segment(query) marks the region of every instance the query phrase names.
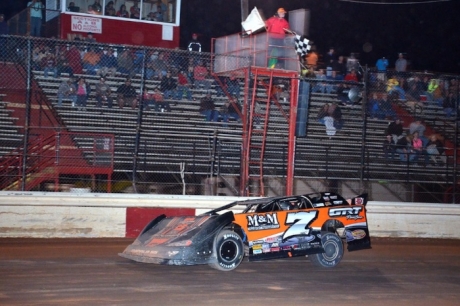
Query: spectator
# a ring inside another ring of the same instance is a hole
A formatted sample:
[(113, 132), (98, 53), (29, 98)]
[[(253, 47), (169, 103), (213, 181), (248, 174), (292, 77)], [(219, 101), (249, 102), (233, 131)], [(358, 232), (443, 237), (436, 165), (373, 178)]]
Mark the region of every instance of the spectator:
[(130, 18), (133, 19), (140, 19), (140, 10), (139, 5), (137, 0), (132, 1), (134, 2), (130, 9)]
[(107, 103), (107, 108), (112, 108), (113, 104), (113, 100), (111, 96), (111, 89), (109, 85), (105, 83), (105, 78), (101, 76), (99, 83), (96, 84), (96, 98), (97, 102), (96, 107), (102, 107), (104, 103)]
[(152, 57), (152, 59), (150, 67), (153, 71), (154, 72), (154, 76), (161, 79), (164, 75), (165, 77), (169, 69), (164, 58), (164, 53), (162, 52), (155, 52)]
[(347, 64), (345, 61), (345, 60), (344, 56), (339, 56), (337, 62), (336, 61), (333, 67), (333, 71), (337, 72), (336, 73), (336, 79), (339, 80), (343, 80), (348, 71), (347, 68)]
[(67, 6), (67, 11), (72, 12), (79, 12), (80, 8), (74, 5), (76, 4), (74, 2), (70, 2), (68, 8)]
[[(445, 149), (441, 139), (439, 139), (437, 135), (433, 134), (434, 135), (431, 135), (426, 147), (426, 163), (430, 162), (432, 166), (437, 164), (441, 166), (442, 166), (447, 163), (445, 162), (447, 161), (446, 156), (444, 153)], [(439, 157), (439, 162), (438, 160)]]
[(157, 88), (155, 88), (153, 96), (154, 100), (155, 110), (157, 112), (171, 112), (170, 105), (168, 102), (164, 101), (162, 92)]
[(77, 82), (76, 87), (76, 93), (77, 97), (76, 102), (76, 106), (78, 110), (82, 110), (86, 111), (87, 100), (90, 94), (91, 90), (90, 85), (86, 83), (85, 79), (82, 77), (80, 77)]
[(135, 88), (131, 85), (131, 81), (128, 77), (128, 79), (126, 79), (124, 84), (120, 85), (117, 89), (117, 102), (120, 109), (127, 105), (131, 105), (132, 109), (135, 109), (137, 105), (137, 94)]
[(69, 77), (68, 79), (63, 81), (60, 85), (57, 92), (58, 102), (57, 107), (61, 107), (62, 106), (62, 102), (64, 98), (70, 98), (72, 101), (72, 107), (75, 107), (77, 100), (76, 91), (76, 87), (73, 79)]
[(191, 82), (191, 83), (193, 87), (195, 83), (194, 74), (194, 66), (191, 65), (187, 67), (189, 68), (187, 69), (186, 74), (188, 78)]
[(151, 11), (153, 12), (149, 12), (143, 20), (150, 21), (156, 21), (155, 16), (155, 12)]
[(193, 33), (192, 36), (192, 38), (188, 45), (188, 50), (191, 51), (197, 52), (201, 52), (201, 44), (198, 40), (198, 37), (197, 33)]
[(238, 121), (240, 121), (240, 117), (239, 115), (242, 111), (241, 105), (239, 103), (236, 97), (235, 96), (231, 96), (229, 100), (224, 103), (219, 112), (222, 115), (223, 127), (227, 128), (228, 126), (229, 119), (232, 118)]
[(388, 95), (394, 95), (392, 94), (398, 95), (399, 99), (402, 100), (406, 100), (405, 92), (402, 87), (399, 86), (399, 82), (398, 79), (394, 78), (390, 78), (387, 82), (387, 91)]
[(123, 3), (120, 7), (119, 12), (118, 10), (116, 15), (119, 17), (125, 18), (129, 18), (129, 14), (127, 10), (126, 9), (125, 3), (124, 5)]
[(332, 71), (333, 69), (334, 71), (334, 65), (335, 67), (338, 58), (333, 47), (331, 47), (328, 52), (324, 55), (324, 61), (326, 69), (326, 76), (331, 75)]
[(92, 32), (88, 32), (85, 41), (92, 43), (95, 43), (96, 41)]
[(410, 155), (411, 149), (411, 144), (412, 140), (411, 136), (408, 135), (399, 139), (395, 146), (396, 150), (396, 153), (398, 153), (401, 161), (406, 162), (411, 161), (411, 158), (413, 158), (413, 155)]
[(116, 10), (114, 6), (114, 2), (113, 1), (109, 1), (106, 6), (105, 9), (105, 15), (108, 16), (116, 16), (117, 14)]
[(323, 124), (325, 123), (324, 118), (329, 115), (328, 108), (329, 110), (329, 105), (327, 102), (319, 111), (317, 115), (317, 121)]
[(355, 69), (353, 69), (345, 76), (344, 80), (350, 82), (359, 82), (357, 74)]
[(72, 44), (69, 49), (67, 53), (67, 58), (69, 65), (69, 66), (72, 70), (74, 74), (82, 74), (82, 64), (80, 52), (77, 47), (76, 45)]
[(392, 135), (386, 135), (386, 137), (383, 143), (383, 148), (384, 156), (385, 160), (393, 160), (396, 152), (396, 144), (393, 142)]
[(84, 54), (83, 59), (83, 68), (86, 69), (86, 73), (92, 75), (96, 75), (98, 69), (100, 68), (99, 63), (100, 59), (100, 55), (97, 53), (93, 47), (89, 47), (87, 52)]
[(127, 74), (131, 76), (133, 72), (134, 64), (133, 57), (130, 51), (130, 49), (124, 49), (121, 53), (117, 58), (118, 70), (120, 73)]
[(368, 103), (369, 107), (369, 114), (370, 118), (384, 119), (386, 117), (382, 114), (381, 109), (382, 101), (381, 97), (380, 99), (377, 93), (373, 93), (371, 98), (370, 98)]
[(65, 54), (60, 54), (57, 60), (57, 76), (60, 77), (62, 73), (66, 73), (70, 76), (68, 77), (73, 77), (74, 74), (72, 69), (69, 65), (68, 59), (67, 58)]
[(143, 90), (142, 96), (139, 97), (139, 100), (142, 100), (142, 105), (145, 110), (150, 110), (150, 109), (154, 104), (154, 99), (153, 95), (149, 93), (147, 88), (145, 86)]
[(100, 0), (95, 0), (95, 2), (91, 5), (96, 14), (102, 14), (102, 7), (100, 3)]
[(377, 79), (382, 82), (385, 82), (386, 80), (386, 74), (387, 68), (389, 65), (389, 64), (388, 60), (384, 57), (381, 58), (376, 61), (377, 75)]
[(444, 97), (443, 104), (443, 109), (446, 114), (447, 118), (453, 117), (452, 116), (455, 109), (456, 101), (456, 97), (455, 99), (454, 94), (451, 90), (445, 98)]
[(42, 10), (45, 8), (41, 1), (42, 0), (33, 0), (29, 2), (28, 1), (27, 7), (30, 8), (30, 32), (31, 36), (37, 37), (41, 37), (42, 17)]
[(156, 11), (154, 13), (154, 17), (155, 21), (157, 21), (161, 22), (165, 21), (165, 13), (162, 11), (161, 6), (156, 6)]
[(233, 74), (227, 79), (226, 80), (226, 84), (227, 90), (229, 95), (234, 96), (238, 99), (239, 99), (240, 95), (240, 84), (238, 79)]
[(186, 95), (187, 99), (188, 100), (192, 100), (192, 95), (190, 89), (193, 83), (191, 79), (189, 77), (185, 72), (186, 71), (181, 70), (178, 75), (177, 97), (178, 100), (181, 100), (184, 94)]
[(396, 73), (397, 72), (402, 73), (406, 72), (407, 66), (407, 60), (404, 58), (403, 53), (399, 53), (398, 58), (396, 61), (395, 66)]
[(209, 91), (211, 87), (211, 83), (210, 81), (206, 79), (208, 75), (208, 71), (206, 67), (204, 66), (202, 61), (199, 61), (197, 65), (197, 66), (194, 67), (194, 84), (197, 89), (198, 87), (203, 86), (206, 91)]
[(339, 106), (338, 106), (336, 102), (332, 103), (328, 109), (328, 113), (333, 119), (333, 123), (334, 127), (338, 130), (342, 129), (343, 125), (344, 125), (344, 121), (342, 117), (342, 112)]
[(316, 79), (318, 80), (312, 89), (312, 92), (318, 92), (325, 93), (327, 90), (327, 93), (331, 93), (331, 91), (330, 89), (324, 81), (327, 79), (324, 69), (319, 69), (318, 73), (316, 75)]
[(49, 73), (52, 72), (54, 78), (57, 78), (58, 74), (57, 65), (55, 57), (51, 52), (47, 51), (44, 58), (42, 60), (42, 66), (44, 70), (44, 77), (47, 78)]
[(165, 99), (169, 99), (176, 95), (177, 83), (175, 79), (171, 77), (171, 72), (167, 71), (166, 75), (162, 77), (160, 84), (160, 89), (162, 93), (163, 91), (164, 97)]
[(118, 66), (117, 63), (117, 59), (114, 55), (114, 53), (113, 49), (109, 48), (102, 56), (99, 62), (100, 69), (98, 70), (97, 74), (103, 77), (104, 77), (108, 75), (114, 77), (116, 74)]
[(397, 143), (398, 140), (403, 137), (403, 126), (401, 121), (400, 118), (396, 117), (395, 117), (394, 121), (388, 124), (388, 126), (386, 130), (386, 134), (389, 135), (391, 135), (394, 143)]
[(411, 141), (412, 146), (411, 151), (411, 155), (414, 156), (410, 158), (410, 162), (411, 161), (415, 162), (419, 160), (419, 157), (423, 154), (423, 150), (424, 146), (422, 141), (419, 137), (419, 136), (418, 132), (416, 132), (412, 134), (412, 143)]
[(97, 14), (97, 13), (94, 9), (92, 5), (89, 5), (87, 9), (87, 13), (90, 14)]
[(386, 93), (382, 95), (381, 103), (379, 108), (380, 114), (380, 118), (384, 119), (396, 117), (396, 114), (394, 110), (393, 111), (393, 106), (394, 100), (392, 100), (392, 97), (388, 95)]
[(215, 105), (210, 92), (207, 92), (205, 96), (200, 100), (200, 106), (199, 110), (200, 114), (204, 115), (205, 117), (205, 121), (210, 121), (217, 122), (218, 120), (219, 115), (218, 111), (215, 110)]
[(313, 45), (311, 48), (310, 53), (309, 51), (305, 57), (308, 70), (310, 70), (315, 71), (317, 68), (318, 59), (318, 55), (316, 51), (316, 46)]
[(422, 140), (423, 144), (425, 147), (428, 141), (428, 140), (424, 135), (426, 128), (422, 122), (423, 121), (419, 118), (416, 118), (409, 126), (409, 132), (412, 136), (416, 131), (418, 133), (418, 137)]
[(426, 93), (428, 101), (434, 102), (435, 105), (442, 106), (443, 99), (442, 94), (442, 89), (440, 85), (440, 83), (441, 83), (439, 79), (436, 79), (432, 78), (434, 79), (430, 79), (428, 85)]

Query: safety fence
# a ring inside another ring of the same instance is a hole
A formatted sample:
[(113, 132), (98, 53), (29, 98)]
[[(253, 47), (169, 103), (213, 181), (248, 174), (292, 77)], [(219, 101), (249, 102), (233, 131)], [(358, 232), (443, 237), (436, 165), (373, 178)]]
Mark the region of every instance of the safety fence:
[[(289, 79), (274, 77), (269, 87), (254, 83), (252, 73), (215, 74), (213, 68), (225, 63), (227, 71), (250, 71), (251, 58), (228, 54), (215, 56), (205, 53), (134, 46), (101, 44), (86, 40), (69, 41), (11, 36), (1, 36), (4, 47), (0, 54), (3, 72), (0, 76), (1, 162), (13, 151), (20, 156), (30, 156), (29, 145), (35, 134), (60, 133), (96, 133), (113, 136), (113, 192), (130, 192), (178, 194), (238, 195), (242, 160), (242, 145), (245, 132), (243, 119), (250, 120), (249, 100), (254, 97), (270, 97), (270, 118), (265, 135), (264, 176), (266, 195), (283, 194), (288, 152), (286, 144), (288, 127), (286, 117), (290, 109), (291, 89)], [(295, 192), (352, 189), (380, 189), (374, 195), (374, 200), (390, 195), (403, 201), (457, 202), (458, 76), (415, 72), (399, 73), (374, 71), (358, 65), (342, 69), (322, 67), (306, 73), (299, 71), (300, 90), (298, 99), (304, 102), (299, 110), (305, 117), (298, 127), (295, 141)], [(88, 173), (61, 173), (60, 179), (76, 188), (88, 188), (94, 192), (106, 192), (108, 180), (107, 176)], [(45, 180), (34, 186), (22, 186), (26, 189), (45, 190), (52, 184), (52, 190), (63, 190)], [(231, 98), (247, 116), (236, 116), (227, 102)], [(21, 165), (26, 168), (34, 165)]]

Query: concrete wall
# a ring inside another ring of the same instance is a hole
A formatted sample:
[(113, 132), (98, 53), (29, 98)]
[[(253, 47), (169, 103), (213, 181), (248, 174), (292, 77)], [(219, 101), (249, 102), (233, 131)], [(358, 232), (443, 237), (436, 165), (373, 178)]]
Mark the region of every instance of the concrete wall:
[[(0, 192), (0, 237), (34, 237), (38, 238), (59, 237), (78, 237), (83, 238), (106, 237), (135, 237), (149, 220), (162, 213), (169, 215), (196, 215), (206, 211), (243, 198), (230, 197), (126, 194), (64, 193), (22, 192)], [(460, 239), (460, 232), (456, 230), (460, 221), (460, 205), (440, 204), (383, 202), (372, 201), (368, 203), (367, 208), (368, 220), (371, 236), (378, 237), (409, 237), (432, 238), (449, 238)]]

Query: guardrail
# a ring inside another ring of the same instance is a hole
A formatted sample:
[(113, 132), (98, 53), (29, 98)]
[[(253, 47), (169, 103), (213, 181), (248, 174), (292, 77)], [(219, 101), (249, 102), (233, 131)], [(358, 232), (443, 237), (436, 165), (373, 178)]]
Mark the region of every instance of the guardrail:
[[(169, 215), (195, 215), (237, 200), (248, 199), (239, 197), (180, 196), (174, 195), (120, 194), (74, 193), (14, 192), (0, 192), (0, 237), (69, 238), (130, 237), (136, 237), (140, 230), (154, 217), (162, 213)], [(375, 237), (441, 238), (460, 239), (460, 233), (455, 226), (460, 223), (460, 205), (415, 203), (404, 203), (372, 201), (367, 204), (369, 227), (371, 235)]]

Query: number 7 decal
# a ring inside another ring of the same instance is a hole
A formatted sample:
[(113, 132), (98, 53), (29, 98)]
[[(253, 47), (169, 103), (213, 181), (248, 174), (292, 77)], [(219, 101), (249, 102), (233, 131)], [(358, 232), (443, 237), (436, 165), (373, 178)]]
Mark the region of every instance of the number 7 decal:
[(311, 230), (309, 226), (317, 217), (318, 211), (310, 211), (308, 212), (304, 212), (288, 213), (285, 224), (293, 224), (289, 229), (285, 231), (282, 237), (283, 241), (289, 238), (294, 236), (305, 235), (309, 235)]

